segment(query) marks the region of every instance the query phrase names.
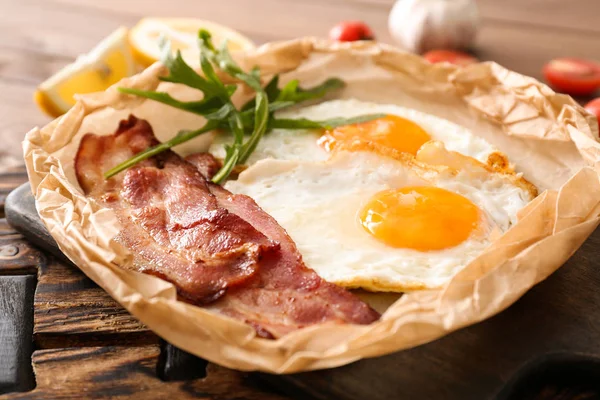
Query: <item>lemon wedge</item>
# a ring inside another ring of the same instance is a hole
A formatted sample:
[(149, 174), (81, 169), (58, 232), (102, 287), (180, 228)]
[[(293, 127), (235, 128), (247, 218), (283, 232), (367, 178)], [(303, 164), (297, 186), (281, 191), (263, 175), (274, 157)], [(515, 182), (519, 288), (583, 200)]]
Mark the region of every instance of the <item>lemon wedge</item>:
[(131, 76), (137, 72), (137, 67), (127, 40), (128, 31), (126, 27), (121, 27), (104, 39), (90, 52), (77, 58), (75, 62), (65, 67), (40, 85), (34, 95), (34, 100), (43, 111), (49, 115), (55, 117), (62, 115), (75, 104), (74, 95), (104, 90), (124, 77)]
[(129, 42), (136, 60), (142, 66), (147, 67), (160, 59), (159, 38), (163, 35), (170, 40), (173, 50), (180, 50), (185, 61), (192, 66), (199, 66), (199, 53), (197, 39), (199, 29), (206, 29), (212, 34), (215, 45), (219, 46), (224, 40), (228, 39), (228, 47), (230, 51), (248, 50), (256, 47), (251, 40), (235, 30), (213, 22), (198, 19), (182, 18), (143, 18), (131, 30), (129, 34)]

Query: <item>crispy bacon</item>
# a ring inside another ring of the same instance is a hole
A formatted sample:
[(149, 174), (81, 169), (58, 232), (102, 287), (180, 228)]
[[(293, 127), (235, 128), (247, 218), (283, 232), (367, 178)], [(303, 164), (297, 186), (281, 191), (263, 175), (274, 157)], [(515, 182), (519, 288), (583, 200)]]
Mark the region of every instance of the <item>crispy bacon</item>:
[(132, 118), (127, 121), (122, 121), (116, 133), (109, 136), (86, 135), (82, 140), (75, 163), (78, 180), (85, 193), (116, 211), (124, 227), (118, 239), (133, 251), (136, 269), (159, 276), (176, 284), (182, 297), (200, 304), (211, 302), (222, 296), (227, 288), (240, 284), (253, 276), (258, 271), (258, 262), (265, 253), (278, 250), (279, 245), (271, 241), (238, 216), (218, 206), (217, 201), (208, 189), (206, 179), (192, 166), (170, 151), (143, 162), (111, 179), (104, 180), (102, 172), (110, 167), (157, 143), (148, 122)]
[(263, 337), (279, 337), (298, 328), (326, 321), (366, 324), (379, 318), (377, 312), (343, 289), (324, 281), (304, 265), (294, 243), (284, 230), (248, 196), (232, 194), (220, 186), (208, 182), (203, 174), (212, 174), (218, 162), (208, 155), (194, 156), (188, 163), (171, 151), (165, 151), (105, 181), (102, 172), (157, 143), (149, 123), (131, 116), (122, 122), (114, 135), (104, 136), (88, 134), (83, 137), (75, 161), (76, 176), (84, 192), (102, 205), (114, 210), (123, 227), (118, 239), (131, 250), (133, 257), (132, 269), (158, 276), (175, 284), (181, 298), (194, 304), (203, 305), (251, 324)]
[(218, 171), (221, 167), (222, 164), (210, 153), (197, 153), (189, 155), (184, 159), (191, 164), (207, 179), (211, 179)]

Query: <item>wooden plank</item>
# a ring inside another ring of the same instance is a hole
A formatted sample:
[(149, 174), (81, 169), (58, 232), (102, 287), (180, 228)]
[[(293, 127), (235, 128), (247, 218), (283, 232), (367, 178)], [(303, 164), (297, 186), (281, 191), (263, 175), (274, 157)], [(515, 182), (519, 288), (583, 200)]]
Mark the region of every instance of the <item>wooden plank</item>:
[(35, 385), (30, 360), (32, 349), (32, 327), (33, 293), (35, 289), (35, 276), (29, 275), (27, 276), (0, 276), (0, 393), (31, 390)]
[(33, 363), (36, 374), (37, 387), (32, 392), (7, 396), (0, 396), (1, 400), (32, 399), (102, 398), (121, 399), (139, 398), (144, 399), (207, 399), (286, 400), (282, 396), (265, 392), (258, 387), (249, 379), (247, 374), (226, 369), (212, 364), (208, 366), (206, 378), (182, 382), (178, 381), (164, 382), (156, 377), (155, 371), (159, 350), (158, 346), (130, 347), (120, 347), (115, 346), (66, 349), (57, 349), (36, 351), (33, 356)]
[(35, 294), (34, 329), (34, 341), (39, 348), (46, 348), (116, 344), (123, 345), (137, 345), (157, 343), (158, 338), (117, 303), (111, 297), (77, 269), (50, 258), (48, 263), (41, 264), (38, 286)]
[[(39, 250), (33, 247), (19, 234), (14, 233), (10, 234), (0, 234), (0, 275), (14, 275), (37, 274), (37, 262), (45, 257)], [(9, 233), (8, 226), (5, 219), (0, 219), (0, 231)]]

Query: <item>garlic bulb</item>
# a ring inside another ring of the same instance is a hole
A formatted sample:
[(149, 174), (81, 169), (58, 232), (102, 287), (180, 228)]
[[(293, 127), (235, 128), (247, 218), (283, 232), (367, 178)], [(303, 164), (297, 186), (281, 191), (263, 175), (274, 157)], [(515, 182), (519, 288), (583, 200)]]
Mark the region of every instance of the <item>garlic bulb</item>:
[(478, 26), (479, 18), (478, 10), (474, 0), (397, 0), (390, 13), (388, 24), (391, 35), (405, 48), (410, 51), (420, 53), (434, 49), (459, 49), (467, 47), (473, 41)]

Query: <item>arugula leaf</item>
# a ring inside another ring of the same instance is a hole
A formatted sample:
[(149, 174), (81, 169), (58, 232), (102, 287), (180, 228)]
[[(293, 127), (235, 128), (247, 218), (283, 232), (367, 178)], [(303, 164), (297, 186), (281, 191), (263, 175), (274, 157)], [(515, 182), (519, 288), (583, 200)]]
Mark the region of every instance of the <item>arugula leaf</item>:
[(118, 90), (122, 93), (134, 95), (150, 99), (173, 107), (200, 115), (204, 115), (213, 111), (219, 107), (220, 103), (219, 99), (215, 97), (212, 97), (198, 101), (193, 101), (185, 102), (177, 100), (165, 92), (148, 91), (131, 88), (119, 87)]
[(332, 129), (340, 126), (371, 121), (372, 120), (385, 117), (385, 114), (368, 114), (356, 117), (348, 118), (336, 118), (320, 121), (315, 121), (304, 118), (294, 119), (271, 119), (269, 127), (271, 129), (287, 129), (291, 130), (302, 129)]
[[(213, 178), (213, 182), (219, 183), (226, 179), (236, 165), (245, 162), (256, 148), (263, 135), (270, 129), (330, 129), (341, 125), (362, 122), (382, 117), (381, 113), (351, 118), (335, 118), (322, 121), (313, 121), (305, 118), (295, 119), (276, 119), (273, 114), (277, 111), (305, 101), (322, 98), (327, 92), (344, 87), (344, 82), (336, 78), (331, 78), (316, 87), (305, 89), (301, 88), (297, 80), (290, 81), (283, 88), (279, 88), (279, 76), (275, 74), (263, 89), (261, 85), (259, 68), (255, 67), (247, 73), (234, 61), (228, 50), (226, 41), (218, 50), (213, 44), (210, 33), (201, 29), (198, 34), (198, 45), (200, 49), (200, 66), (204, 76), (200, 75), (183, 60), (180, 51), (173, 55), (170, 49), (170, 43), (162, 38), (160, 44), (162, 61), (169, 71), (168, 75), (160, 78), (165, 81), (186, 85), (203, 92), (203, 99), (198, 101), (181, 101), (174, 98), (167, 93), (127, 88), (119, 88), (120, 92), (147, 98), (186, 111), (201, 115), (208, 120), (204, 126), (194, 131), (181, 131), (170, 140), (147, 149), (106, 172), (105, 177), (107, 179), (143, 160), (147, 159), (206, 132), (216, 129), (221, 129), (233, 133), (233, 144), (225, 145), (226, 156), (222, 167)], [(226, 84), (220, 79), (217, 69), (246, 84), (256, 92), (255, 98), (245, 104), (241, 109), (237, 109), (231, 99), (238, 85)]]
[[(276, 100), (279, 95), (280, 91), (278, 87), (279, 81), (279, 74), (275, 74), (263, 89), (267, 95), (270, 102), (276, 101)], [(247, 102), (243, 105), (242, 110), (243, 111), (249, 110), (254, 108), (256, 103), (255, 97)]]
[(269, 112), (267, 94), (262, 90), (261, 92), (257, 92), (256, 99), (255, 119), (254, 124), (254, 130), (249, 139), (244, 145), (241, 152), (239, 162), (244, 163), (255, 149), (258, 143), (266, 131), (268, 126)]
[(300, 102), (322, 98), (327, 93), (330, 91), (341, 89), (345, 87), (345, 83), (341, 79), (337, 78), (330, 78), (321, 84), (312, 88), (304, 90), (299, 86), (297, 92), (292, 100), (296, 102)]
[(176, 54), (174, 58), (170, 51), (170, 42), (166, 39), (162, 38), (159, 43), (162, 55), (162, 62), (169, 70), (169, 75), (160, 78), (161, 80), (175, 83), (186, 84), (184, 85), (203, 91), (205, 98), (214, 96), (218, 90), (211, 82), (201, 76), (188, 65), (183, 59), (179, 50)]
[[(228, 118), (229, 115), (236, 112), (237, 111), (234, 106), (230, 103), (226, 103), (220, 108), (211, 113), (205, 114), (204, 113), (204, 117), (208, 120), (214, 120), (218, 122), (219, 122), (224, 119)], [(243, 125), (239, 124), (242, 128), (243, 130)]]

